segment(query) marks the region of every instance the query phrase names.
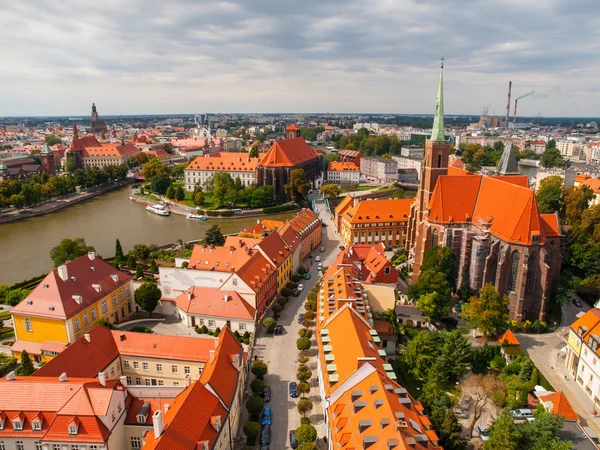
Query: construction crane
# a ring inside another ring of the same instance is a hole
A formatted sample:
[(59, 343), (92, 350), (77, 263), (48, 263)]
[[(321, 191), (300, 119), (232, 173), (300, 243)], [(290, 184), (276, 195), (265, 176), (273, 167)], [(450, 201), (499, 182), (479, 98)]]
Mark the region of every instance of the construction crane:
[(492, 104), (491, 102), (487, 107), (485, 105), (482, 109), (482, 115), (484, 116), (488, 116), (489, 110)]

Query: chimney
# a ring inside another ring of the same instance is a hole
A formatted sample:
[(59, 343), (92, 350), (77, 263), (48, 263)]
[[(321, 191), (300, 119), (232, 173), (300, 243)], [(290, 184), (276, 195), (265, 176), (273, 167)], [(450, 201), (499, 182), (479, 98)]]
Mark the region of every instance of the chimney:
[(191, 290), (187, 292), (187, 295), (188, 301), (191, 301), (192, 297), (192, 293)]
[(155, 439), (158, 439), (162, 434), (164, 430), (164, 425), (163, 420), (162, 413), (160, 410), (156, 410), (152, 417), (153, 419), (153, 427), (154, 435)]
[(125, 334), (121, 333), (119, 336), (121, 342), (122, 341), (126, 340), (126, 338)]
[(63, 372), (59, 377), (59, 382), (66, 382), (67, 380), (67, 376), (66, 372)]
[(85, 333), (87, 334), (84, 334), (84, 338), (89, 344), (91, 341), (91, 337), (89, 333)]
[(127, 377), (125, 376), (121, 376), (120, 379), (120, 383), (125, 387), (127, 387)]
[(511, 95), (512, 81), (509, 81), (508, 93), (508, 97), (506, 111), (506, 125), (507, 127), (510, 119), (510, 117), (509, 119), (510, 113), (510, 107)]
[(241, 355), (239, 354), (234, 354), (233, 357), (233, 364), (239, 371), (241, 368)]
[(226, 291), (224, 294), (224, 300), (226, 303), (229, 299), (229, 295)]
[(90, 251), (89, 253), (88, 251), (88, 256), (90, 260), (94, 260), (95, 258), (95, 253), (94, 251)]
[(98, 375), (98, 379), (100, 384), (105, 387), (106, 385), (106, 377), (104, 372), (99, 372)]
[(185, 375), (184, 382), (184, 386), (189, 387), (191, 384), (191, 376), (189, 373)]
[(518, 97), (516, 100), (515, 98), (514, 111), (513, 123), (516, 123), (517, 115), (517, 109)]
[(6, 376), (6, 380), (8, 381), (12, 381), (16, 379), (16, 376), (14, 371), (10, 371)]
[(57, 271), (60, 278), (64, 281), (68, 281), (68, 279), (69, 279), (67, 266), (64, 264), (57, 268)]
[(166, 403), (163, 408), (163, 409), (165, 416), (170, 408), (170, 404)]
[(212, 363), (214, 361), (215, 357), (215, 350), (211, 349), (210, 351), (209, 349), (209, 363)]

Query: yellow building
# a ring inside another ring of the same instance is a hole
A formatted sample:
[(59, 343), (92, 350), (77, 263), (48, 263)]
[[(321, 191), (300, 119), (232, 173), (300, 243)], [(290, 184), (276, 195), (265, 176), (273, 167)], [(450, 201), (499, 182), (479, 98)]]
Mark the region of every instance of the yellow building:
[(47, 361), (58, 354), (67, 344), (72, 343), (93, 327), (98, 321), (103, 320), (114, 323), (129, 319), (136, 311), (133, 292), (132, 277), (116, 269), (91, 252), (86, 255), (52, 270), (32, 292), (11, 311), (15, 332), (16, 341), (12, 348), (13, 357), (20, 358), (23, 349), (31, 354), (37, 362)]
[(277, 268), (277, 292), (279, 293), (286, 285), (290, 281), (292, 273), (292, 258), (293, 254), (291, 249), (283, 240), (277, 232), (272, 232), (258, 243), (255, 247), (269, 262)]

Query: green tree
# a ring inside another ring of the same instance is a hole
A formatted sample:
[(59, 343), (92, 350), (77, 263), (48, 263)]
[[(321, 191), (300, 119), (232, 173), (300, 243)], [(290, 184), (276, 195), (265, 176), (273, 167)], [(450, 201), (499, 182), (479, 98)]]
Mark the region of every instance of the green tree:
[(182, 187), (180, 186), (178, 186), (175, 190), (175, 195), (174, 193), (175, 198), (177, 201), (181, 201), (185, 200), (185, 193)]
[(224, 237), (218, 224), (213, 224), (205, 233), (204, 243), (208, 245), (222, 246), (225, 242), (225, 237)]
[(161, 297), (161, 292), (156, 283), (150, 282), (144, 282), (135, 292), (135, 300), (138, 305), (144, 310), (150, 314), (154, 311)]
[(202, 205), (204, 202), (204, 194), (201, 192), (203, 191), (197, 191), (194, 195), (194, 204), (197, 205)]
[(470, 327), (478, 329), (487, 334), (492, 334), (505, 327), (508, 321), (509, 315), (509, 300), (508, 296), (499, 294), (492, 283), (487, 283), (481, 290), (479, 296), (472, 297), (469, 302), (464, 304), (461, 315), (468, 323)]
[[(467, 443), (465, 439), (461, 437), (462, 430), (462, 426), (455, 413), (451, 409), (443, 408), (438, 408), (434, 413), (430, 413), (430, 418), (435, 427), (433, 427), (437, 432), (440, 439), (440, 443), (444, 448), (444, 450), (464, 450)], [(438, 415), (442, 416), (439, 418), (433, 418)]]
[(264, 381), (257, 378), (251, 382), (250, 387), (253, 393), (257, 395), (262, 395), (264, 390), (265, 385)]
[(313, 408), (313, 404), (309, 399), (303, 398), (298, 401), (297, 405), (297, 409), (300, 414), (304, 417), (306, 417), (306, 414), (310, 412)]
[(438, 332), (432, 332), (428, 333), (419, 333), (408, 341), (407, 345), (403, 349), (402, 355), (407, 366), (413, 375), (419, 379), (426, 379), (430, 369), (435, 361), (439, 356), (440, 350), (444, 344), (444, 338), (442, 334)]
[(428, 321), (438, 321), (451, 313), (451, 298), (443, 293), (431, 292), (421, 296), (417, 301), (416, 306), (423, 314)]
[(442, 246), (435, 246), (425, 252), (422, 264), (420, 268), (421, 272), (431, 270), (444, 274), (449, 286), (453, 291), (457, 286), (458, 270), (456, 263), (456, 256), (450, 247)]
[(174, 199), (175, 197), (175, 189), (172, 187), (174, 186), (169, 186), (166, 191), (165, 196), (170, 199)]
[(503, 412), (497, 420), (492, 425), (489, 431), (490, 435), (490, 439), (484, 443), (484, 450), (517, 450), (521, 449), (521, 435), (518, 430), (513, 418), (507, 412)]
[(310, 392), (310, 386), (309, 384), (304, 382), (301, 382), (297, 384), (297, 390), (298, 394), (302, 397)]
[[(150, 186), (151, 191), (156, 193), (160, 195), (165, 195), (171, 186), (172, 182), (168, 174), (159, 174), (151, 179)], [(151, 162), (147, 163), (148, 164)]]
[(156, 260), (152, 259), (149, 266), (149, 271), (150, 271), (154, 273), (158, 273), (159, 269), (158, 268), (158, 264), (157, 266)]
[(295, 169), (290, 172), (289, 183), (284, 186), (285, 190), (290, 196), (291, 200), (297, 203), (299, 203), (305, 198), (308, 193), (310, 189), (310, 184), (306, 176), (304, 169)]
[(75, 172), (78, 168), (77, 163), (75, 157), (71, 156), (67, 156), (66, 161), (66, 165), (65, 167), (67, 172), (71, 173)]
[(5, 298), (6, 295), (10, 289), (10, 288), (8, 285), (4, 284), (0, 284), (0, 299)]
[(53, 134), (49, 134), (44, 138), (44, 142), (49, 146), (53, 146), (62, 143), (62, 142), (58, 137)]
[(258, 419), (264, 407), (264, 403), (263, 399), (256, 395), (252, 395), (246, 402), (246, 407), (252, 419)]
[(119, 239), (116, 239), (115, 248), (115, 260), (119, 262), (125, 261), (124, 260), (124, 256), (121, 244)]
[(444, 372), (450, 374), (452, 381), (457, 381), (465, 375), (472, 360), (472, 348), (469, 342), (460, 329), (456, 329), (444, 335), (444, 344), (442, 348), (440, 361), (445, 368)]
[(252, 362), (251, 371), (257, 378), (262, 380), (267, 372), (267, 364), (262, 360), (256, 360)]
[(229, 173), (225, 172), (218, 172), (213, 175), (212, 181), (212, 191), (214, 200), (218, 207), (221, 207), (225, 204), (227, 195), (232, 191), (234, 186), (234, 182)]
[(543, 179), (542, 180), (536, 193), (536, 199), (538, 204), (539, 212), (543, 214), (552, 213), (561, 209), (561, 200), (563, 188), (563, 179), (559, 176), (550, 176)]
[(94, 246), (88, 246), (84, 238), (78, 238), (72, 239), (66, 238), (61, 241), (59, 245), (50, 250), (50, 257), (54, 263), (54, 267), (58, 267), (68, 261), (71, 261), (86, 254), (95, 250)]
[(433, 270), (425, 270), (420, 273), (417, 283), (410, 285), (408, 289), (408, 297), (413, 300), (417, 300), (422, 296), (430, 293), (435, 292), (443, 298), (450, 298), (451, 293), (446, 276), (441, 272)]
[(299, 444), (307, 443), (316, 441), (317, 436), (317, 432), (314, 426), (308, 424), (304, 424), (299, 426), (296, 430), (296, 437)]
[(320, 193), (326, 198), (330, 200), (332, 200), (336, 198), (341, 194), (341, 190), (339, 186), (336, 184), (327, 184), (320, 189)]
[(327, 153), (325, 157), (325, 161), (327, 165), (331, 162), (336, 162), (341, 161), (341, 156), (337, 153)]
[(252, 158), (258, 158), (259, 156), (259, 149), (257, 145), (253, 145), (249, 153), (249, 157)]
[(28, 290), (21, 288), (17, 288), (8, 291), (5, 295), (5, 303), (11, 306), (15, 306), (23, 300), (29, 294)]
[(29, 376), (35, 371), (32, 360), (27, 351), (23, 349), (21, 356), (21, 366), (19, 370), (19, 375), (24, 376)]
[(263, 320), (263, 325), (267, 331), (268, 333), (272, 333), (277, 325), (277, 321), (275, 319), (268, 317), (264, 319)]
[(311, 346), (311, 342), (309, 338), (305, 337), (301, 337), (297, 339), (297, 347), (299, 351), (305, 351), (309, 350)]
[(136, 271), (134, 277), (137, 279), (144, 278), (143, 267), (141, 264), (137, 264), (136, 269)]
[(572, 187), (566, 189), (563, 196), (562, 216), (566, 218), (567, 223), (572, 226), (575, 226), (579, 224), (583, 212), (588, 208), (589, 204), (594, 198), (594, 192), (589, 187), (584, 185), (578, 188)]
[[(155, 178), (161, 175), (169, 176), (170, 172), (168, 167), (163, 164), (158, 158), (152, 158), (142, 165), (142, 172), (144, 176), (145, 180), (151, 182)], [(169, 181), (171, 181), (170, 176)]]
[(243, 430), (246, 436), (247, 440), (247, 444), (251, 446), (255, 445), (258, 436), (260, 431), (260, 426), (257, 422), (253, 421), (249, 421), (244, 425)]
[(540, 162), (541, 166), (545, 168), (556, 167), (564, 167), (566, 164), (559, 150), (555, 148), (549, 148), (540, 156)]
[(319, 450), (319, 446), (315, 443), (317, 442), (307, 442), (299, 444), (297, 450)]
[(175, 181), (179, 180), (183, 180), (184, 175), (184, 171), (187, 166), (187, 164), (180, 164), (173, 167), (170, 174), (173, 180)]
[(520, 380), (526, 382), (530, 380), (532, 376), (532, 374), (534, 367), (530, 359), (526, 358), (523, 362), (521, 366), (521, 368), (519, 372), (519, 376)]
[[(274, 204), (273, 185), (267, 185), (256, 188), (252, 190), (250, 199), (250, 203), (252, 207), (265, 207), (270, 206)], [(249, 187), (245, 189), (249, 189)]]
[(308, 367), (304, 365), (300, 365), (297, 371), (297, 379), (301, 382), (306, 383), (312, 376), (312, 372)]
[(137, 267), (137, 263), (136, 258), (133, 252), (129, 252), (128, 256), (127, 263), (128, 268), (133, 269), (134, 269)]

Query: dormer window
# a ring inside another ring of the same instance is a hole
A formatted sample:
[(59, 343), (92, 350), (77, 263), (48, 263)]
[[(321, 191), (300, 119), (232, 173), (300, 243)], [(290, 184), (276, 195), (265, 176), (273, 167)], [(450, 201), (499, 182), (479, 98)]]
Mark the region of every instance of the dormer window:
[(15, 431), (22, 431), (23, 429), (23, 422), (20, 420), (14, 420), (13, 423), (13, 427)]
[(78, 434), (79, 421), (80, 420), (76, 417), (67, 424), (68, 428), (68, 434), (73, 436)]
[(71, 425), (68, 427), (68, 431), (69, 435), (77, 435), (78, 433), (78, 427), (75, 425)]
[(42, 425), (41, 421), (37, 420), (32, 422), (32, 426), (34, 431), (40, 431), (42, 429)]

